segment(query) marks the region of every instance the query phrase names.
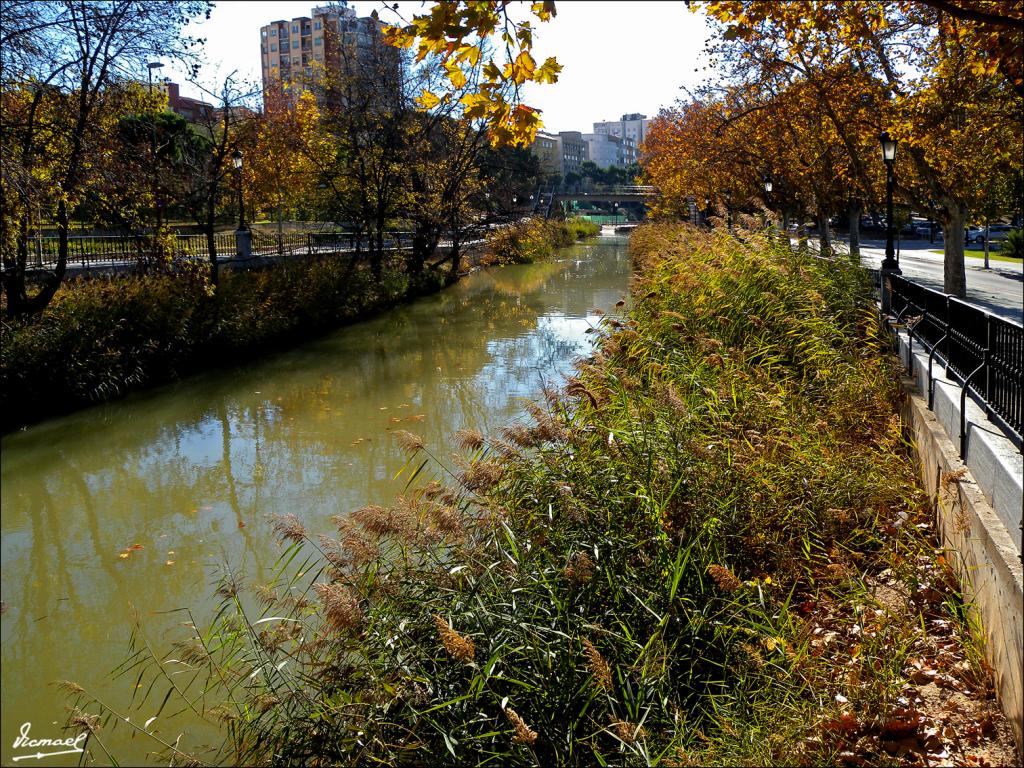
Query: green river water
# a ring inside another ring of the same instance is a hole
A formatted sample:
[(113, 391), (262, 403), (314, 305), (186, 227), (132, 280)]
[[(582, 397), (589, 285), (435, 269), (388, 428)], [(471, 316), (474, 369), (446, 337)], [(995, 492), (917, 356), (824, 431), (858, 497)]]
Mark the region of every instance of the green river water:
[[(30, 739), (64, 739), (65, 695), (53, 681), (71, 679), (115, 708), (129, 711), (135, 679), (112, 679), (110, 672), (126, 658), (132, 616), (137, 614), (150, 644), (161, 654), (186, 635), (184, 614), (166, 612), (188, 606), (202, 625), (215, 603), (211, 584), (219, 563), (232, 563), (251, 584), (267, 574), (281, 550), (268, 517), (294, 512), (313, 534), (331, 530), (328, 517), (374, 503), (387, 504), (406, 483), (398, 474), (407, 461), (388, 433), (400, 428), (422, 435), (437, 456), (454, 452), (453, 432), (467, 426), (486, 432), (524, 417), (523, 399), (535, 399), (544, 382), (556, 384), (590, 348), (584, 332), (626, 295), (630, 269), (624, 236), (602, 236), (561, 251), (556, 262), (480, 270), (446, 291), (260, 361), (212, 372), (28, 428), (2, 439), (2, 597), (8, 608), (2, 618), (2, 709), (0, 761), (4, 765), (75, 765), (79, 754), (28, 759), (23, 756), (63, 749), (12, 746), (28, 722)], [(98, 734), (122, 765), (154, 764), (153, 743), (120, 726)], [(197, 720), (181, 717), (150, 725), (163, 739), (190, 747), (218, 736)], [(144, 707), (130, 713), (140, 725), (152, 715)]]

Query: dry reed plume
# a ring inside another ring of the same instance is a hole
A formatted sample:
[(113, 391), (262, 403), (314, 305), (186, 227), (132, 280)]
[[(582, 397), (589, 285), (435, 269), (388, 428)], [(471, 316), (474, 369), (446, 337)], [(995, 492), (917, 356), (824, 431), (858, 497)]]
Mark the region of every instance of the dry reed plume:
[(728, 593), (736, 591), (742, 586), (742, 582), (726, 567), (716, 564), (712, 564), (707, 567), (707, 573), (721, 590)]
[(460, 429), (455, 434), (455, 440), (463, 450), (473, 451), (477, 450), (483, 446), (485, 441), (483, 436), (479, 431), (472, 429)]
[(283, 540), (290, 540), (297, 543), (303, 541), (306, 537), (306, 530), (296, 514), (289, 513), (284, 515), (276, 516), (273, 525), (274, 532)]
[(412, 455), (424, 449), (425, 443), (422, 437), (405, 430), (397, 430), (392, 433), (395, 440), (403, 451)]
[(313, 585), (323, 605), (326, 617), (332, 626), (340, 630), (350, 630), (358, 627), (361, 623), (363, 618), (357, 597), (346, 587), (340, 584), (325, 584), (321, 583)]
[(512, 724), (514, 729), (514, 733), (512, 739), (513, 743), (531, 746), (537, 741), (538, 733), (528, 727), (523, 719), (511, 707), (506, 707), (504, 711), (507, 717)]
[(475, 646), (471, 638), (459, 634), (439, 615), (434, 615), (433, 619), (443, 645), (447, 652), (454, 658), (464, 663), (472, 663), (475, 653)]
[(587, 638), (582, 638), (582, 644), (588, 660), (588, 668), (594, 681), (602, 688), (606, 690), (611, 690), (613, 683), (612, 674), (610, 666), (593, 644)]

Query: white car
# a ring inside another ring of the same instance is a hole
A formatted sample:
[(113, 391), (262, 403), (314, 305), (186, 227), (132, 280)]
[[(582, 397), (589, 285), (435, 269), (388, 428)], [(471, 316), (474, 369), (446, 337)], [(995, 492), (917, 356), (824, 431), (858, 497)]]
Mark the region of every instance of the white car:
[[(1006, 240), (1010, 232), (1016, 229), (1009, 225), (990, 225), (988, 235), (989, 243), (1001, 243)], [(975, 242), (981, 244), (985, 243), (985, 230), (980, 227), (980, 232), (975, 238)]]

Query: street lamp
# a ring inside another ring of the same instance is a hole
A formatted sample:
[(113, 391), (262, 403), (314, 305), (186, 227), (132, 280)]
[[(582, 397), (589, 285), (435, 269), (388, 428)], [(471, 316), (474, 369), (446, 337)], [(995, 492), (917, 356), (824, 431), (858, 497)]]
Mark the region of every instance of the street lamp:
[[(151, 168), (152, 176), (151, 180), (153, 199), (155, 210), (155, 227), (157, 236), (162, 226), (161, 207), (158, 188), (158, 177), (156, 153), (156, 136), (155, 117), (150, 117), (151, 129), (151, 148)], [(152, 97), (154, 73), (163, 67), (162, 62), (147, 62), (148, 88)]]
[(887, 216), (886, 228), (887, 232), (885, 254), (881, 267), (885, 271), (901, 274), (899, 265), (895, 258), (894, 235), (893, 189), (894, 185), (894, 164), (896, 152), (896, 141), (890, 137), (887, 132), (882, 132), (879, 136), (883, 159), (886, 169), (886, 194)]
[(231, 155), (232, 164), (236, 172), (237, 178), (239, 214), (239, 224), (235, 233), (236, 245), (236, 256), (248, 258), (251, 254), (251, 232), (245, 221), (242, 175), (243, 159), (243, 154), (237, 147)]
[(147, 62), (148, 76), (149, 90), (152, 91), (153, 83), (154, 71), (161, 69), (164, 65), (160, 62)]
[(236, 149), (231, 155), (233, 166), (237, 172), (239, 211), (239, 220), (238, 231), (248, 231), (249, 228), (245, 221), (242, 175), (243, 159), (244, 155), (240, 150)]

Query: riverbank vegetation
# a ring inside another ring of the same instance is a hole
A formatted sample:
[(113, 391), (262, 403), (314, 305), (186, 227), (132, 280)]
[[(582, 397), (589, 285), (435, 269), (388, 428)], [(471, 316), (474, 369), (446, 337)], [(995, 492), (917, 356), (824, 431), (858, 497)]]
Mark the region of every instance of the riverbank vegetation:
[(246, 271), (226, 271), (215, 293), (201, 277), (187, 274), (101, 277), (67, 283), (39, 316), (0, 320), (0, 432), (117, 397), (129, 391), (173, 380), (187, 373), (241, 359), (352, 322), (443, 286), (444, 275), (430, 271), (417, 278), (410, 277), (403, 263), (385, 263), (379, 279), (369, 266), (346, 254), (309, 257)]
[[(169, 656), (158, 661), (143, 642), (121, 669), (138, 697), (131, 708), (112, 712), (71, 682), (77, 724), (89, 731), (89, 750), (101, 749), (104, 723), (151, 733), (175, 762), (294, 765), (423, 763), (533, 765), (656, 764), (918, 764), (941, 753), (962, 761), (1013, 762), (1013, 757), (991, 751), (994, 733), (1006, 733), (969, 630), (950, 569), (928, 540), (928, 502), (917, 488), (898, 414), (898, 370), (877, 327), (868, 280), (860, 269), (796, 254), (758, 234), (704, 233), (682, 225), (648, 225), (634, 232), (631, 247), (636, 271), (631, 308), (595, 327), (596, 348), (562, 390), (529, 407), (531, 419), (486, 436), (467, 429), (459, 434), (465, 452), (455, 459), (436, 455), (415, 433), (394, 433), (410, 455), (408, 491), (391, 506), (338, 511), (336, 536), (313, 537), (295, 514), (277, 518), (283, 547), (276, 581), (250, 588), (227, 571), (218, 587), (224, 605), (208, 627), (191, 625)], [(205, 755), (172, 740), (165, 694), (223, 726), (224, 744)]]
[(571, 218), (564, 220), (547, 220), (534, 217), (488, 232), (484, 264), (514, 264), (531, 263), (551, 258), (557, 250), (585, 237), (597, 235), (600, 231), (600, 225), (583, 218)]

